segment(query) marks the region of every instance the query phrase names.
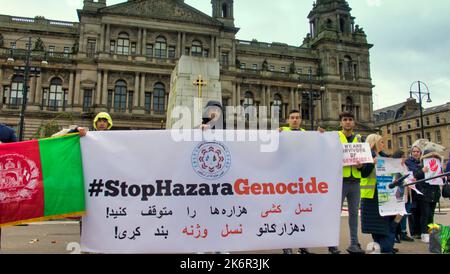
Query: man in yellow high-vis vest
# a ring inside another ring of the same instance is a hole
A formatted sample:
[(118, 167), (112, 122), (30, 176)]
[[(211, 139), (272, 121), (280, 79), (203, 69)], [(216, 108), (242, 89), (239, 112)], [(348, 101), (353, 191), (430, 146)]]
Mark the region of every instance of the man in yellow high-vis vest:
[[(346, 198), (347, 199), (349, 218), (349, 224), (351, 244), (346, 250), (351, 254), (362, 254), (366, 252), (361, 247), (358, 240), (358, 228), (359, 208), (361, 196), (360, 181), (361, 183), (361, 172), (362, 164), (357, 164), (359, 165), (344, 167), (343, 170), (343, 179), (342, 204)], [(360, 134), (354, 134), (355, 124), (355, 119), (353, 114), (349, 112), (344, 112), (340, 114), (340, 124), (342, 129), (339, 133), (340, 140), (343, 144), (350, 143), (358, 143), (362, 142)]]
[[(301, 127), (302, 120), (301, 116), (300, 111), (296, 110), (292, 110), (289, 114), (287, 121), (287, 122), (289, 126), (287, 127), (282, 127), (278, 130), (281, 132), (282, 131), (297, 131), (302, 132), (307, 131)], [(302, 254), (311, 254), (311, 253), (308, 249), (304, 248), (299, 248), (299, 253)], [(286, 254), (292, 254), (292, 250), (290, 249), (283, 249), (283, 253)]]

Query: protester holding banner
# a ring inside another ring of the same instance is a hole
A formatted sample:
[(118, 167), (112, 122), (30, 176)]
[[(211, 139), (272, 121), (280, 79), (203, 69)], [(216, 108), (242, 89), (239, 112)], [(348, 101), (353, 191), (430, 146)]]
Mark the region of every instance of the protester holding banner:
[[(349, 217), (349, 222), (351, 245), (347, 248), (347, 252), (351, 254), (365, 254), (364, 250), (362, 249), (358, 240), (358, 223), (360, 199), (360, 185), (362, 164), (358, 164), (354, 166), (345, 166), (343, 170), (342, 205), (347, 198)], [(353, 143), (361, 143), (361, 136), (354, 133), (355, 123), (354, 115), (350, 112), (344, 112), (340, 114), (340, 125), (343, 131), (339, 131), (339, 136), (342, 144)]]
[(399, 221), (396, 223), (393, 216), (382, 217), (379, 212), (379, 206), (376, 173), (375, 165), (377, 164), (377, 157), (389, 157), (383, 152), (384, 146), (383, 138), (377, 134), (372, 134), (367, 137), (366, 141), (371, 146), (375, 164), (364, 164), (361, 173), (361, 219), (362, 233), (371, 234), (374, 241), (380, 245), (381, 253), (394, 254), (399, 250), (394, 249), (395, 239), (395, 231)]
[(0, 143), (9, 143), (16, 142), (18, 141), (14, 131), (13, 129), (5, 125), (1, 124), (0, 125)]
[[(407, 216), (405, 215), (406, 216), (401, 216), (401, 221), (399, 225), (397, 227), (395, 238), (395, 242), (397, 243), (401, 243), (401, 241), (413, 242), (415, 240), (414, 239), (408, 236), (407, 233)], [(403, 197), (406, 195), (405, 207), (406, 213), (410, 214), (411, 205), (410, 192), (411, 191), (407, 186), (405, 189), (402, 185), (398, 187), (398, 193), (399, 197)], [(400, 150), (397, 151), (392, 154), (392, 158), (397, 159), (403, 159), (404, 162), (405, 160), (404, 155), (405, 155), (404, 151)], [(398, 174), (397, 173), (396, 178), (400, 178), (405, 174)]]
[[(109, 130), (113, 127), (113, 122), (111, 117), (108, 113), (104, 112), (102, 112), (97, 114), (93, 121), (93, 126), (96, 131), (104, 131)], [(75, 126), (71, 126), (67, 129), (64, 129), (57, 133), (51, 136), (53, 137), (62, 136), (68, 134), (74, 133), (78, 133), (83, 137), (87, 135), (88, 129), (83, 127), (81, 127), (74, 125)]]
[[(422, 242), (429, 243), (428, 224), (434, 223), (434, 212), (441, 196), (441, 191), (439, 185), (431, 185), (429, 181), (417, 183), (416, 187), (419, 191), (423, 193), (423, 195), (419, 195), (418, 199), (420, 210), (420, 220), (421, 238)], [(425, 174), (429, 171), (428, 167), (424, 165), (424, 159), (434, 159), (443, 162), (443, 157), (434, 149), (429, 147), (429, 148), (425, 150), (423, 155), (421, 158), (422, 163), (421, 168), (414, 171), (414, 176), (416, 180), (420, 180), (425, 179)]]
[[(418, 195), (414, 190), (410, 190), (410, 209), (411, 215), (408, 216), (409, 227), (411, 236), (416, 239), (421, 239), (420, 218), (420, 206), (418, 200), (419, 193)], [(405, 162), (406, 165), (409, 171), (414, 172), (420, 169), (421, 164), (420, 159), (422, 155), (422, 150), (420, 146), (415, 143), (412, 147), (411, 151), (411, 155)]]
[[(302, 120), (301, 116), (300, 111), (296, 110), (292, 110), (289, 114), (287, 122), (288, 122), (288, 127), (281, 127), (279, 130), (280, 132), (285, 131), (296, 131), (305, 132), (306, 130), (302, 128), (301, 127)], [(299, 248), (298, 252), (303, 255), (308, 254), (313, 254), (306, 248)], [(283, 253), (286, 254), (291, 254), (293, 253), (292, 249), (283, 249)]]
[[(10, 143), (17, 142), (17, 138), (13, 129), (5, 125), (1, 124), (0, 125), (0, 143)], [(0, 250), (1, 248), (1, 228), (0, 230)]]

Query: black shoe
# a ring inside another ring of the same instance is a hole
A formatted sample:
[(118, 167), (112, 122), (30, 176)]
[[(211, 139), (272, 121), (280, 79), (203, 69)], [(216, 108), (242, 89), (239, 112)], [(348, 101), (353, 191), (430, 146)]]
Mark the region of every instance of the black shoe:
[(402, 233), (400, 238), (402, 242), (403, 241), (410, 242), (414, 242), (414, 239), (410, 237), (405, 233)]
[(414, 234), (413, 239), (419, 239), (420, 240), (421, 239), (421, 235), (415, 235)]
[(401, 243), (401, 235), (400, 234), (396, 234), (395, 237), (395, 243)]
[(352, 245), (345, 250), (350, 254), (365, 254), (365, 251), (361, 248), (360, 244), (356, 244), (358, 245)]
[(298, 253), (302, 255), (306, 255), (315, 254), (311, 252), (306, 248), (299, 248)]
[(393, 249), (392, 253), (395, 254), (396, 254), (400, 251), (399, 250), (398, 248), (393, 248)]
[(293, 254), (292, 249), (283, 249), (283, 254)]
[(336, 255), (341, 253), (341, 251), (336, 247), (329, 247), (328, 250), (330, 254), (332, 254)]

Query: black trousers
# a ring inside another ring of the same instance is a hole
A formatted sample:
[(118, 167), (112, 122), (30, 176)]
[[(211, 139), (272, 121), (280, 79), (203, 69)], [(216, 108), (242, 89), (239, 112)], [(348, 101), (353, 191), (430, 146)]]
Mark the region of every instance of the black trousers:
[(411, 209), (411, 213), (412, 214), (408, 215), (408, 221), (409, 225), (410, 233), (412, 236), (421, 235), (421, 226), (420, 221), (421, 213), (419, 201), (415, 201), (415, 203), (413, 207)]
[(434, 214), (436, 207), (437, 203), (435, 202), (428, 202), (421, 200), (419, 200), (420, 214), (421, 214), (420, 218), (420, 222), (421, 234), (428, 234), (428, 224), (430, 224), (434, 223)]

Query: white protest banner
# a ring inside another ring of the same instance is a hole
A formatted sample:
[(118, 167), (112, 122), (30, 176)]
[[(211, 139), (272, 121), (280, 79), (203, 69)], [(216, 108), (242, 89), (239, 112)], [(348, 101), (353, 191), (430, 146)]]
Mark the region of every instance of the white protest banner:
[(381, 216), (405, 215), (407, 214), (405, 206), (406, 201), (404, 193), (404, 188), (397, 187), (397, 186), (391, 189), (389, 186), (396, 179), (398, 174), (403, 175), (408, 174), (408, 170), (403, 164), (401, 159), (396, 159), (379, 157), (377, 161), (376, 171), (377, 179), (377, 184), (379, 207), (379, 212)]
[(269, 250), (286, 248), (335, 246), (339, 244), (340, 218), (342, 183), (342, 148), (337, 133), (287, 132), (279, 135), (279, 147), (276, 152), (260, 153), (261, 141), (198, 141), (174, 142), (169, 131), (137, 131), (127, 132), (115, 131), (110, 132), (91, 132), (81, 140), (86, 188), (86, 206), (87, 216), (83, 218), (81, 245), (83, 251), (98, 253), (189, 253), (196, 252)]
[[(441, 175), (442, 174), (442, 164), (440, 160), (441, 159), (431, 158), (427, 158), (423, 160), (424, 166), (424, 167), (428, 167), (428, 172), (425, 173), (425, 179)], [(425, 182), (431, 185), (444, 185), (443, 177), (430, 180)]]
[(358, 163), (362, 164), (367, 163), (373, 163), (373, 159), (369, 143), (350, 143), (346, 144), (343, 144), (343, 165), (346, 166), (350, 166), (357, 165)]

